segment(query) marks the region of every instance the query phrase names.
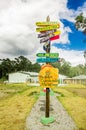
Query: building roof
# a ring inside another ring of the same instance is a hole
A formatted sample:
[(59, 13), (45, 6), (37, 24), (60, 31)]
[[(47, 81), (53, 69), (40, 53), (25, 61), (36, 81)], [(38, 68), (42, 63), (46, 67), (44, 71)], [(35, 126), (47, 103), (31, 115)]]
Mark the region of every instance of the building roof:
[(67, 76), (59, 74), (59, 78), (65, 79), (68, 78)]
[(78, 75), (80, 76), (76, 76), (71, 79), (86, 79), (86, 75)]
[(34, 72), (30, 72), (22, 71), (17, 71), (19, 72), (14, 72), (9, 74), (20, 73), (32, 76), (35, 77), (33, 76), (38, 76), (38, 73)]
[(38, 73), (36, 72), (27, 72), (23, 71), (19, 73), (27, 74), (31, 76), (38, 76)]

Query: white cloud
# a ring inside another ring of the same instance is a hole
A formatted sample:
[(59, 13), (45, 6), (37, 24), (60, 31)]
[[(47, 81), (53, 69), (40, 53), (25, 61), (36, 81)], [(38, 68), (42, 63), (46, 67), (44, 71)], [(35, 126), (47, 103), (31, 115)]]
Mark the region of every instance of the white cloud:
[(64, 27), (64, 26), (61, 22), (61, 26), (60, 31), (61, 29), (60, 39), (57, 40), (56, 43), (69, 44), (70, 42), (68, 37), (68, 33), (72, 33), (72, 30), (68, 27)]
[[(14, 54), (14, 55), (18, 54), (18, 48), (20, 53), (20, 49), (22, 50), (22, 54), (23, 54), (23, 50), (29, 53), (28, 54), (32, 53), (31, 52), (31, 50), (37, 49), (36, 47), (35, 49), (35, 44), (37, 44), (37, 47), (40, 45), (36, 43), (39, 41), (37, 40), (36, 34), (35, 27), (36, 29), (35, 22), (40, 21), (45, 21), (47, 15), (50, 15), (51, 19), (56, 21), (59, 20), (59, 12), (63, 12), (62, 11), (63, 6), (65, 11), (66, 7), (67, 0), (63, 1), (65, 0), (60, 1), (60, 0), (53, 2), (53, 0), (48, 1), (44, 0), (30, 0), (25, 1), (17, 0), (8, 0), (8, 2), (5, 0), (2, 2), (0, 2), (1, 3), (2, 3), (0, 7), (4, 7), (2, 8), (0, 8), (0, 42), (3, 43), (4, 41), (4, 44), (0, 44), (0, 46), (2, 46), (0, 50), (1, 53), (7, 53), (6, 55), (10, 54)], [(61, 23), (62, 36), (60, 42), (65, 43), (69, 43), (68, 37), (68, 33), (64, 27), (65, 26)], [(34, 39), (34, 41), (31, 40)], [(22, 45), (25, 44), (25, 46)], [(9, 2), (9, 7), (8, 5)], [(7, 8), (6, 6), (7, 4)], [(5, 45), (5, 49), (4, 47)], [(16, 51), (17, 49), (17, 53)], [(9, 54), (8, 52), (9, 50)]]
[[(70, 62), (72, 66), (75, 66), (79, 64), (83, 64), (84, 65), (85, 64), (85, 60), (83, 54), (84, 56), (84, 52), (82, 51), (71, 50), (59, 49), (57, 47), (53, 46), (51, 48), (51, 51), (49, 52), (54, 53), (59, 53), (59, 57), (62, 58), (63, 58), (67, 61)], [(35, 61), (36, 61), (37, 57), (35, 56), (36, 54), (42, 52), (40, 53), (44, 53), (46, 52), (42, 49), (42, 45), (41, 45), (35, 54), (33, 58), (33, 59), (30, 60)], [(51, 44), (53, 45), (53, 43)]]
[(71, 50), (59, 49), (53, 46), (52, 47), (51, 52), (58, 52), (60, 57), (60, 58), (64, 58), (66, 61), (70, 62), (72, 66), (75, 66), (79, 64), (84, 64), (85, 62), (84, 55), (83, 57), (84, 53), (85, 52), (81, 51)]
[(83, 13), (86, 18), (86, 2), (82, 5), (84, 6), (79, 7), (77, 11), (76, 10), (76, 15), (80, 15), (78, 14)]

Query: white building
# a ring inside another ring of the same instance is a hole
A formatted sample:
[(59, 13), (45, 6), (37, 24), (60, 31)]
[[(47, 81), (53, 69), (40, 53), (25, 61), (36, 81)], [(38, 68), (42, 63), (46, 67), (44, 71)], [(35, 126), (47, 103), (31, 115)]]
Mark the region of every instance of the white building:
[(60, 85), (64, 84), (64, 80), (68, 78), (67, 76), (59, 74), (59, 80), (58, 78), (59, 82), (59, 86)]
[[(38, 77), (38, 73), (34, 72), (29, 72), (22, 71), (18, 72), (10, 73), (8, 77), (8, 82), (11, 83), (27, 83), (28, 84), (29, 83), (34, 84), (32, 83), (37, 83), (35, 84), (39, 83)], [(67, 79), (67, 76), (66, 76), (59, 74), (59, 85), (60, 85), (64, 84), (64, 80)]]
[(10, 73), (9, 75), (8, 82), (11, 83), (27, 83), (25, 82), (33, 83), (37, 83), (38, 81), (38, 73), (34, 72), (25, 72), (21, 71), (23, 72), (18, 72)]

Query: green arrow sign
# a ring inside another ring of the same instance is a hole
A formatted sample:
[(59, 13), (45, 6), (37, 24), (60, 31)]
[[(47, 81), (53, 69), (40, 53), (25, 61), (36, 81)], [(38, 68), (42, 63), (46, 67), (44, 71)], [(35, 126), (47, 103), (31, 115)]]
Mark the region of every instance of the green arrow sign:
[(58, 58), (59, 57), (59, 53), (39, 53), (37, 54), (36, 55), (36, 56), (41, 57), (45, 57), (54, 58)]

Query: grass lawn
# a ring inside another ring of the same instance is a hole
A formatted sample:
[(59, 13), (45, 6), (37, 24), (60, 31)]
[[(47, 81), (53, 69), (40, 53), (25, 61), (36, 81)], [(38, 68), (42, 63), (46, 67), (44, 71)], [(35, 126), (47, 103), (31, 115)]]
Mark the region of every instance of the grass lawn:
[[(37, 100), (39, 96), (41, 89), (40, 87), (32, 87), (28, 86), (25, 84), (11, 84), (7, 85), (3, 84), (0, 84), (0, 130), (25, 130), (25, 124), (26, 118), (30, 112), (34, 104)], [(79, 129), (80, 130), (86, 130), (86, 86), (80, 85), (68, 85), (70, 86), (60, 87), (54, 88), (54, 92), (59, 93), (60, 95), (58, 98), (62, 103), (65, 108), (74, 120)]]
[(54, 91), (55, 92), (61, 94), (59, 95), (61, 96), (57, 97), (60, 101), (71, 116), (75, 122), (79, 129), (80, 130), (86, 130), (86, 86), (80, 85), (70, 85), (68, 86), (55, 88)]
[(39, 87), (31, 87), (27, 86), (24, 84), (15, 84), (7, 85), (1, 84), (0, 87), (0, 130), (25, 130), (25, 124), (26, 118), (28, 115), (28, 114), (31, 110), (34, 104), (38, 98), (38, 94), (40, 93), (41, 88)]

